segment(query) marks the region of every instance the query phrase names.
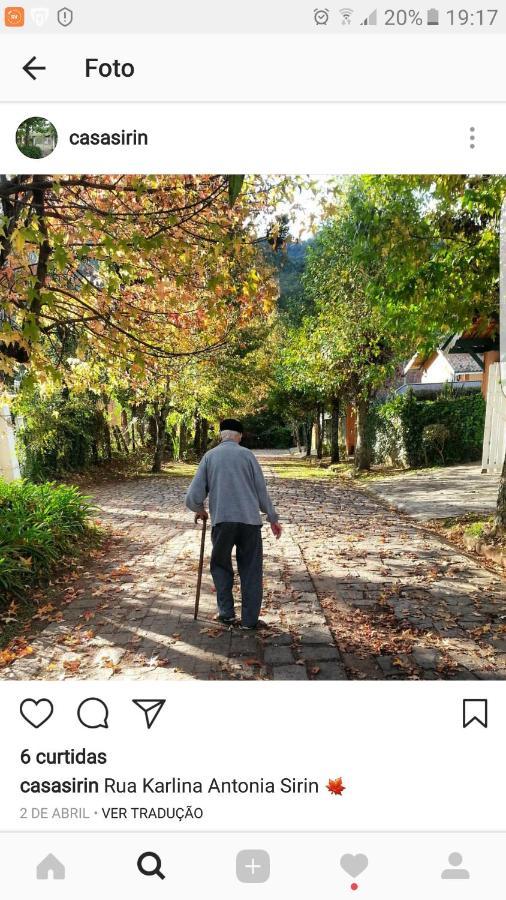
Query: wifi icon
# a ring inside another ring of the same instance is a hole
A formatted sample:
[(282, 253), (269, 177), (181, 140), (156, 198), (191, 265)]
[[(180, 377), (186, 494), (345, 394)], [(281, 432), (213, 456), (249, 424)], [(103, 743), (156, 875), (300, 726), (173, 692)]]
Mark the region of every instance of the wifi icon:
[(351, 25), (351, 21), (354, 10), (349, 8), (343, 8), (339, 10), (342, 20), (342, 25)]

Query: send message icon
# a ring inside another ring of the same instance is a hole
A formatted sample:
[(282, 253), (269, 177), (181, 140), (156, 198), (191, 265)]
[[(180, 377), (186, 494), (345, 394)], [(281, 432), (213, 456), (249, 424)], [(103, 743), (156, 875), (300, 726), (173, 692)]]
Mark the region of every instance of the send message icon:
[(23, 27), (25, 23), (25, 11), (23, 7), (6, 7), (4, 19), (6, 27)]

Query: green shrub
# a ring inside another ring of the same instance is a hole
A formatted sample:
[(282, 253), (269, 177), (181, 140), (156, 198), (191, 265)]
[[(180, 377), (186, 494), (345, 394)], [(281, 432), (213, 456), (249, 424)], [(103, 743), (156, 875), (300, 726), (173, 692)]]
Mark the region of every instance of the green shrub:
[[(410, 391), (405, 395), (395, 397), (373, 410), (372, 417), (375, 435), (374, 442), (374, 458), (376, 462), (384, 462), (416, 468), (430, 465), (441, 464), (443, 457), (446, 465), (479, 460), (482, 451), (485, 415), (485, 402), (480, 392), (462, 395), (448, 391), (433, 400), (418, 398)], [(444, 434), (439, 426), (445, 426)]]
[(371, 440), (374, 461), (394, 465), (408, 465), (405, 442), (404, 411), (406, 403), (406, 396), (397, 396), (382, 405), (374, 407), (368, 420), (369, 429), (373, 436)]
[(422, 443), (426, 461), (436, 453), (439, 453), (443, 466), (445, 463), (445, 448), (451, 438), (451, 434), (449, 428), (445, 425), (439, 423), (435, 423), (424, 427), (422, 434)]
[(66, 392), (62, 392), (45, 399), (37, 393), (29, 402), (25, 399), (19, 400), (15, 412), (22, 416), (22, 423), (18, 430), (18, 449), (23, 475), (32, 481), (41, 482), (73, 472), (81, 471), (91, 464), (99, 462), (106, 453), (106, 438), (107, 424), (104, 416), (98, 406), (96, 398), (88, 395), (71, 396)]
[(0, 480), (0, 596), (4, 601), (14, 596), (22, 596), (27, 589), (37, 584), (45, 576), (65, 557), (73, 553), (89, 530), (88, 519), (93, 508), (74, 486), (48, 484), (36, 485), (25, 482), (6, 483)]
[(43, 156), (42, 150), (38, 147), (34, 145), (24, 145), (19, 147), (21, 153), (26, 157), (33, 159), (41, 159)]

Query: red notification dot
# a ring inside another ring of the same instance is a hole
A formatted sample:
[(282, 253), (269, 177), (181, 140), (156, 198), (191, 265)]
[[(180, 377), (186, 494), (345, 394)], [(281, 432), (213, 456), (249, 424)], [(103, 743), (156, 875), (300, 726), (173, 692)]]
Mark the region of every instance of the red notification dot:
[(352, 883), (351, 886), (351, 890), (356, 891), (358, 889), (359, 885), (356, 883)]

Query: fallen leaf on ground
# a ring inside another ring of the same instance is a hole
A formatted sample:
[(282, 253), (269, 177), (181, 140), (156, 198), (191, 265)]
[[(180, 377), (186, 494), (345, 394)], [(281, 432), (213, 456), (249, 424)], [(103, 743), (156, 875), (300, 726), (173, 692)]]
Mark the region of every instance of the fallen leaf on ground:
[(77, 672), (80, 668), (81, 664), (81, 660), (64, 660), (63, 665), (64, 669), (71, 674)]

